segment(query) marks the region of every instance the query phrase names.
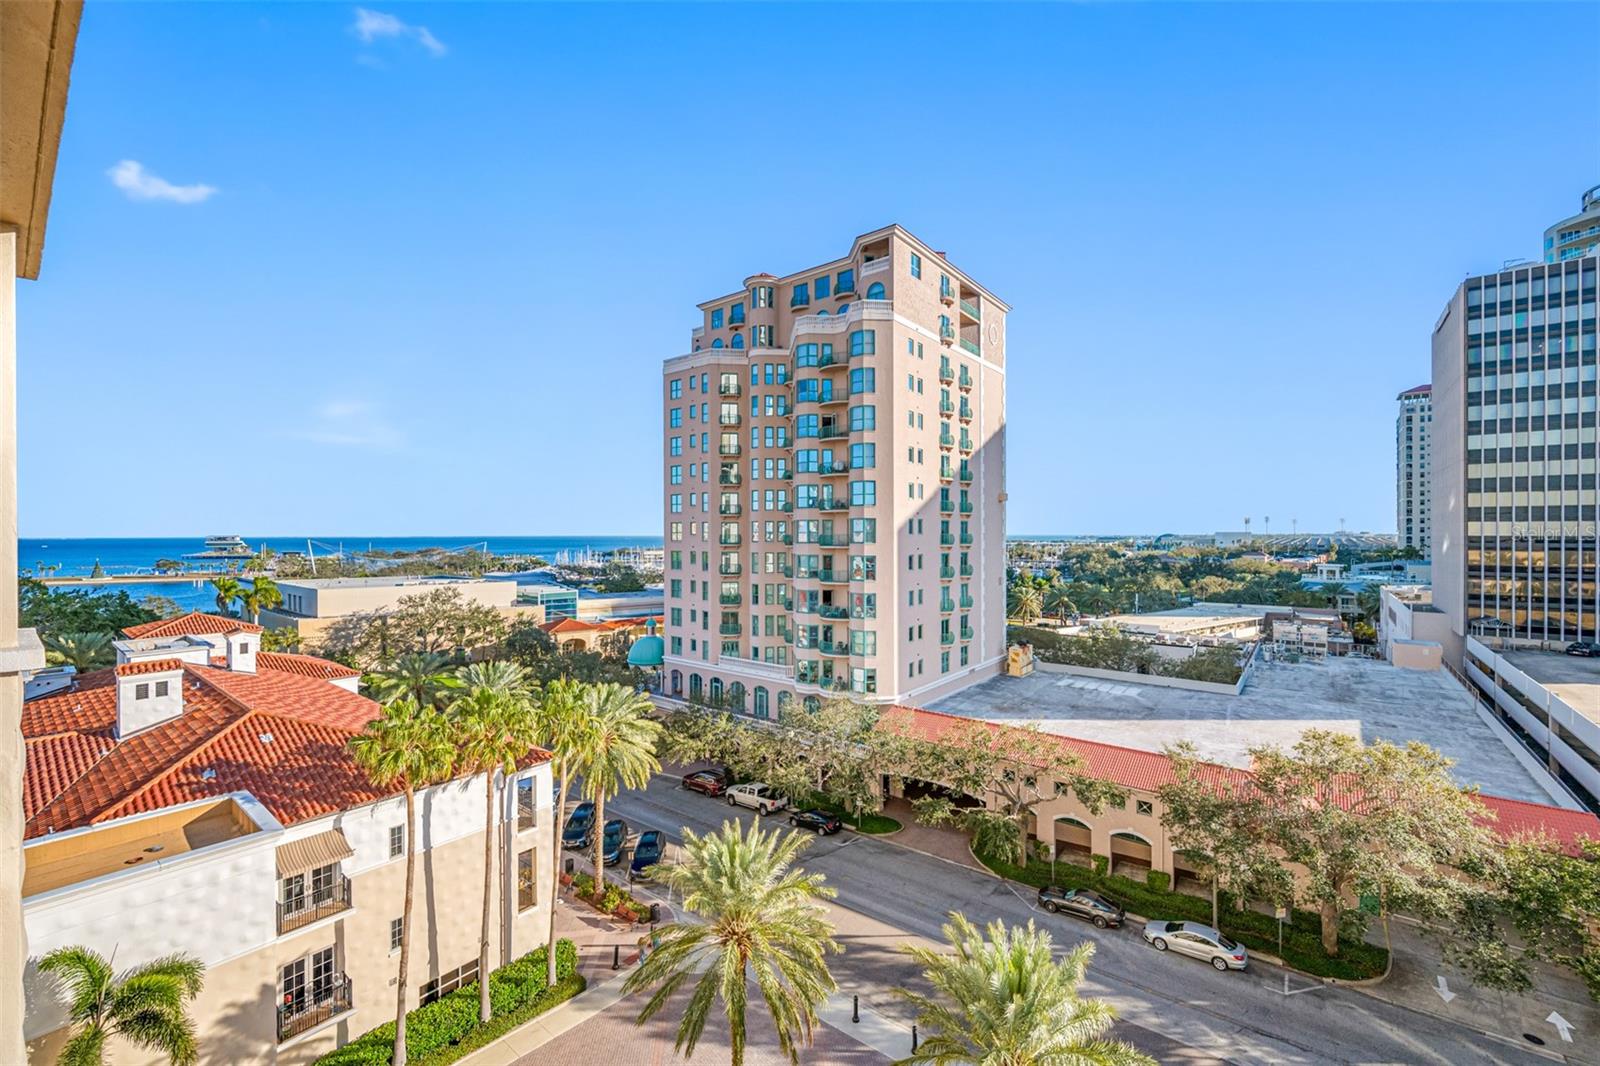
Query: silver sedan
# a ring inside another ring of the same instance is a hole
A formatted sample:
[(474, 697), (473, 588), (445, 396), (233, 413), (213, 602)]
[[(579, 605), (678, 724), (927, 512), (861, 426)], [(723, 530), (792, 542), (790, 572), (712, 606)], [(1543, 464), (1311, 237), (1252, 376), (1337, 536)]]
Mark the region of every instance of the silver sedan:
[(1207, 961), (1217, 970), (1223, 972), (1231, 969), (1244, 970), (1248, 963), (1248, 955), (1244, 946), (1228, 938), (1215, 928), (1194, 922), (1170, 921), (1149, 921), (1143, 931), (1143, 939), (1160, 951), (1172, 951), (1192, 956)]

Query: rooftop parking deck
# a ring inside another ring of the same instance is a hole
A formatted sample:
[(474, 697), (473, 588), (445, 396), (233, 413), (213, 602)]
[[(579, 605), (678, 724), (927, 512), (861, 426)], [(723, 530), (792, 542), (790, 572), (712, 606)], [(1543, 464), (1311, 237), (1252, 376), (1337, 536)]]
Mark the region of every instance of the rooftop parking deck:
[(1418, 740), (1454, 759), (1457, 779), (1491, 794), (1538, 803), (1554, 803), (1557, 794), (1514, 757), (1507, 738), (1479, 715), (1468, 692), (1446, 673), (1406, 670), (1367, 660), (1332, 658), (1322, 662), (1259, 662), (1242, 694), (1233, 696), (1110, 681), (1040, 670), (1025, 678), (996, 677), (932, 704), (930, 709), (988, 720), (1036, 723), (1046, 731), (1156, 752), (1182, 739), (1193, 743), (1203, 758), (1243, 767), (1249, 764), (1248, 749), (1261, 744), (1290, 745), (1307, 729), (1336, 730), (1369, 742)]
[(1500, 652), (1507, 661), (1544, 687), (1569, 706), (1592, 721), (1600, 722), (1600, 659), (1567, 655), (1560, 651), (1516, 650), (1507, 649)]

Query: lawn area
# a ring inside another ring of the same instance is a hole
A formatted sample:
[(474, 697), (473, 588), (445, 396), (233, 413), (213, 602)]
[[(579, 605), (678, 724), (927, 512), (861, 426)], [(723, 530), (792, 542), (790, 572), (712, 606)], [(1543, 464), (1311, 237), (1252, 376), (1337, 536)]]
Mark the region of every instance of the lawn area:
[[(823, 810), (835, 815), (845, 824), (862, 833), (872, 835), (882, 835), (899, 831), (904, 826), (896, 819), (876, 812), (863, 812), (858, 821), (854, 814), (820, 796), (813, 796), (812, 801), (808, 806)], [(798, 809), (808, 809), (806, 806)]]
[[(1282, 956), (1287, 965), (1311, 975), (1349, 980), (1379, 977), (1387, 967), (1387, 951), (1379, 946), (1341, 939), (1339, 957), (1328, 957), (1321, 948), (1319, 915), (1295, 909), (1284, 923)], [(1129, 911), (1150, 919), (1184, 920), (1211, 924), (1211, 906), (1208, 900), (1114, 875), (1104, 875), (1060, 860), (1054, 865), (1056, 885), (1100, 890), (1120, 901)], [(1278, 955), (1278, 924), (1273, 917), (1252, 910), (1236, 911), (1226, 893), (1220, 899), (1221, 930), (1250, 949)], [(1000, 876), (1038, 888), (1051, 882), (1051, 863), (1035, 859), (1023, 868), (979, 853), (978, 859)]]

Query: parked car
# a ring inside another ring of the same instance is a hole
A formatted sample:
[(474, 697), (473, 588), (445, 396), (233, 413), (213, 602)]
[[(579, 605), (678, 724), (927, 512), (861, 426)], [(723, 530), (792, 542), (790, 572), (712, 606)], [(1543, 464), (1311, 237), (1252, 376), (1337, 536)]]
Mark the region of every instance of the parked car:
[(842, 829), (842, 823), (838, 817), (820, 809), (810, 809), (791, 814), (789, 821), (792, 826), (798, 829), (815, 832), (820, 836), (836, 834)]
[(652, 829), (642, 832), (635, 845), (629, 871), (629, 880), (645, 878), (649, 876), (648, 869), (658, 863), (663, 857), (665, 846), (665, 838), (662, 831)]
[(684, 776), (682, 784), (685, 789), (699, 792), (713, 797), (722, 795), (731, 783), (731, 775), (728, 770), (720, 768), (712, 768), (696, 771)]
[(731, 787), (725, 791), (725, 796), (728, 804), (750, 807), (762, 814), (766, 814), (788, 807), (789, 800), (772, 787), (761, 782), (751, 782)]
[(1564, 652), (1568, 655), (1586, 657), (1595, 657), (1600, 656), (1600, 643), (1585, 641), (1576, 641), (1567, 645)]
[(1097, 928), (1120, 927), (1125, 919), (1125, 908), (1109, 898), (1095, 891), (1083, 889), (1067, 889), (1052, 885), (1039, 889), (1038, 904), (1049, 913), (1064, 913), (1092, 921)]
[(1245, 947), (1222, 934), (1216, 928), (1193, 922), (1167, 921), (1149, 921), (1144, 928), (1143, 939), (1160, 951), (1170, 950), (1208, 961), (1216, 970), (1224, 972), (1231, 969), (1244, 970), (1248, 965), (1248, 956)]
[(625, 821), (619, 818), (608, 820), (605, 824), (602, 835), (602, 860), (605, 866), (611, 866), (620, 861), (622, 850), (627, 837), (627, 826)]
[(580, 849), (587, 847), (592, 841), (595, 814), (593, 802), (582, 802), (571, 811), (563, 830), (562, 847)]

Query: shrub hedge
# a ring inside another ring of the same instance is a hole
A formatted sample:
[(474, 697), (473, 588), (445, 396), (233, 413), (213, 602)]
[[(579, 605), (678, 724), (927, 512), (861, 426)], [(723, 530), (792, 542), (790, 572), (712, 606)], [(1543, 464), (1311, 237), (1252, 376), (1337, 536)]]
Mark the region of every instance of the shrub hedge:
[[(1055, 864), (1054, 879), (1058, 886), (1099, 889), (1114, 897), (1130, 911), (1154, 920), (1184, 920), (1211, 924), (1211, 900), (1168, 890), (1168, 883), (1158, 883), (1157, 872), (1152, 871), (1150, 884), (1100, 872), (1105, 857), (1095, 854), (1095, 872), (1061, 860)], [(1383, 947), (1342, 937), (1339, 957), (1326, 956), (1321, 945), (1319, 915), (1294, 908), (1284, 923), (1282, 957), (1289, 966), (1312, 975), (1348, 980), (1372, 978), (1385, 972), (1388, 952)], [(1219, 898), (1221, 931), (1252, 949), (1278, 955), (1278, 924), (1275, 918), (1251, 909), (1237, 910), (1232, 899), (1224, 892)], [(1024, 868), (979, 853), (978, 859), (1000, 876), (1040, 888), (1051, 882), (1052, 872), (1049, 861), (1031, 860)]]
[[(409, 1066), (444, 1066), (489, 1043), (519, 1025), (584, 990), (586, 980), (576, 972), (577, 952), (571, 940), (557, 941), (557, 984), (546, 985), (547, 954), (542, 946), (490, 974), (491, 1021), (479, 1024), (479, 987), (476, 981), (407, 1013), (407, 1057)], [(391, 1066), (393, 1059), (394, 1024), (391, 1020), (317, 1060), (317, 1066)]]

